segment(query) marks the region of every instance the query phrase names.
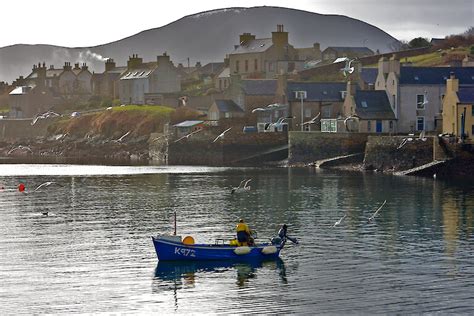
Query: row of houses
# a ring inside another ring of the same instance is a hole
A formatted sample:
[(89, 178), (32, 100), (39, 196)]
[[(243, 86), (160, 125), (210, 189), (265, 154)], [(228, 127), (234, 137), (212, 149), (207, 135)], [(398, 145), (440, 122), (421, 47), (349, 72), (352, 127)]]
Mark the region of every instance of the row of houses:
[[(246, 118), (246, 124), (255, 125), (260, 130), (279, 121), (284, 122), (289, 130), (319, 130), (326, 132), (411, 133), (419, 131), (472, 134), (468, 101), (471, 89), (474, 85), (474, 67), (468, 63), (466, 67), (414, 67), (403, 63), (395, 56), (389, 59), (382, 57), (375, 68), (362, 68), (359, 62), (354, 61), (355, 71), (348, 78), (348, 82), (312, 82), (298, 81), (298, 72), (312, 65), (343, 57), (353, 58), (374, 54), (370, 49), (363, 47), (329, 47), (321, 51), (318, 42), (307, 48), (296, 48), (289, 43), (288, 32), (284, 31), (283, 25), (277, 25), (277, 29), (267, 38), (258, 38), (250, 33), (244, 33), (239, 36), (239, 42), (222, 62), (191, 66), (174, 65), (167, 53), (159, 55), (155, 61), (145, 62), (136, 53), (129, 57), (126, 66), (117, 66), (113, 59), (106, 59), (104, 72), (91, 74), (86, 64), (72, 66), (67, 62), (59, 69), (43, 64), (34, 65), (31, 73), (25, 78), (21, 77), (15, 82), (16, 88), (10, 92), (11, 117), (30, 117), (66, 100), (76, 100), (96, 95), (120, 100), (121, 104), (159, 104), (193, 107), (207, 115), (207, 119), (217, 124), (221, 119)], [(212, 93), (197, 97), (182, 93), (182, 83), (195, 80), (214, 86)], [(461, 103), (467, 109), (459, 112), (457, 104), (448, 112), (453, 114), (447, 118), (445, 101)], [(458, 91), (446, 98), (449, 80), (457, 80)], [(460, 112), (463, 116), (463, 132), (460, 132)]]

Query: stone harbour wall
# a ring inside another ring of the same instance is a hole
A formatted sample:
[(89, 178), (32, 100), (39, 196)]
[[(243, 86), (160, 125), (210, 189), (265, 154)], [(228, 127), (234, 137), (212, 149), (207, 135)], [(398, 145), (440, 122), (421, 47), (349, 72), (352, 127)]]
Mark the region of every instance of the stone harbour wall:
[(365, 152), (364, 165), (364, 169), (375, 169), (381, 171), (399, 171), (406, 170), (432, 162), (434, 153), (434, 142), (438, 142), (438, 137), (426, 137), (426, 141), (419, 140), (417, 137), (412, 137), (413, 141), (407, 141), (405, 145), (397, 149), (407, 136), (369, 136)]
[(334, 133), (312, 132), (289, 132), (289, 164), (305, 164), (314, 162), (318, 160), (359, 153), (363, 153), (365, 150), (368, 134), (362, 133)]

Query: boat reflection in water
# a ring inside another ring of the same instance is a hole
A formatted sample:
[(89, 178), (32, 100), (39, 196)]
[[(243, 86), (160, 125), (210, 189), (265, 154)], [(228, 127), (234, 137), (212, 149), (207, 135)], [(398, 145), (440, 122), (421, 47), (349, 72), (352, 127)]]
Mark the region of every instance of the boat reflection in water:
[(286, 272), (284, 263), (279, 257), (278, 259), (265, 261), (259, 260), (253, 260), (237, 261), (233, 260), (205, 261), (159, 261), (155, 270), (155, 277), (156, 281), (171, 281), (178, 286), (193, 286), (195, 282), (195, 275), (198, 273), (207, 273), (212, 274), (219, 273), (223, 273), (234, 270), (236, 271), (237, 283), (238, 286), (244, 286), (249, 279), (254, 278), (258, 269), (265, 268), (272, 270), (278, 270), (278, 273), (284, 283), (286, 283)]

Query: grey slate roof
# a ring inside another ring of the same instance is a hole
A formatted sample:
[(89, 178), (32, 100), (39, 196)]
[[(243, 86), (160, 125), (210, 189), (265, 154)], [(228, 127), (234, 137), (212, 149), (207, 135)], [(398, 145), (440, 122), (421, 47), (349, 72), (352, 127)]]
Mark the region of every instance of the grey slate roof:
[(461, 87), (457, 93), (460, 103), (467, 104), (474, 104), (474, 87)]
[(363, 119), (367, 120), (371, 119), (394, 120), (395, 116), (393, 112), (389, 101), (386, 92), (382, 90), (357, 90), (355, 96), (356, 110), (356, 114)]
[(203, 66), (199, 69), (199, 73), (202, 75), (211, 75), (216, 74), (221, 72), (225, 65), (224, 62), (212, 62), (214, 63), (209, 63)]
[(238, 46), (231, 54), (255, 53), (259, 52), (263, 52), (273, 45), (272, 39), (270, 38), (265, 38), (263, 39), (257, 39), (251, 40), (247, 42), (244, 44)]
[(346, 83), (338, 82), (321, 83), (319, 82), (288, 82), (287, 87), (287, 96), (289, 101), (295, 101), (300, 100), (295, 98), (295, 91), (307, 91), (307, 97), (304, 101), (322, 101), (343, 102), (341, 91), (346, 91)]
[(446, 80), (450, 78), (450, 73), (453, 72), (455, 76), (459, 81), (460, 84), (474, 84), (474, 67), (400, 67), (400, 84), (422, 84), (426, 85), (433, 84), (446, 84)]
[(274, 95), (276, 91), (277, 85), (277, 80), (271, 79), (248, 79), (241, 81), (241, 86), (243, 90), (246, 95)]
[(224, 100), (215, 100), (216, 105), (220, 113), (221, 112), (243, 112), (243, 109), (238, 106), (233, 100), (226, 99)]
[(325, 51), (330, 49), (340, 53), (348, 52), (352, 52), (360, 54), (364, 54), (371, 55), (375, 53), (367, 47), (342, 47), (330, 46), (326, 48), (322, 53), (326, 52)]
[(373, 84), (377, 81), (376, 80), (378, 73), (378, 69), (376, 68), (362, 68), (360, 75), (363, 81), (367, 83), (368, 84)]
[(190, 127), (201, 124), (204, 122), (200, 120), (187, 120), (182, 122), (181, 122), (172, 126), (176, 127)]

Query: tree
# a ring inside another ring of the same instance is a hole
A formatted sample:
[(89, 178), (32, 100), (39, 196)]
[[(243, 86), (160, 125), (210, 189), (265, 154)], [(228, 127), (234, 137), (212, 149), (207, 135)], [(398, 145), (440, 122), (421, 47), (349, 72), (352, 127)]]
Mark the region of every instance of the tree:
[(430, 46), (430, 45), (429, 41), (425, 38), (419, 37), (412, 39), (408, 44), (410, 48), (418, 48)]

